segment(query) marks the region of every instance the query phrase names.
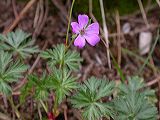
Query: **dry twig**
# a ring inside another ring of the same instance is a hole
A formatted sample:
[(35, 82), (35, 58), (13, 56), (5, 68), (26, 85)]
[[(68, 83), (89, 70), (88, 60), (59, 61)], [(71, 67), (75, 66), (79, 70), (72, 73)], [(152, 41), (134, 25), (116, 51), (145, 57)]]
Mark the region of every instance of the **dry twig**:
[(49, 9), (48, 4), (48, 0), (45, 0), (43, 4), (43, 0), (40, 0), (37, 6), (36, 15), (35, 14), (34, 24), (35, 30), (33, 34), (33, 38), (35, 39), (41, 32), (46, 22), (48, 14)]
[(153, 85), (160, 81), (160, 75), (158, 76), (153, 80), (151, 80), (151, 81), (147, 83), (145, 87), (148, 87)]
[(128, 33), (121, 33), (123, 32), (119, 33), (121, 34), (115, 33), (108, 34), (110, 35), (107, 37), (111, 38), (109, 37), (115, 37), (121, 35), (131, 35), (132, 36), (141, 32), (148, 30), (153, 30), (159, 27), (159, 25), (155, 24), (150, 24), (150, 28), (146, 27), (146, 26), (139, 28), (136, 29), (131, 31)]
[(12, 120), (10, 117), (2, 113), (0, 113), (0, 120)]
[[(121, 64), (121, 35), (118, 35), (117, 38), (117, 43), (116, 41), (117, 45), (117, 51), (118, 55), (117, 59), (119, 67)], [(120, 19), (118, 9), (116, 12), (116, 16), (115, 20), (116, 18), (117, 29), (117, 33), (120, 34), (121, 32)]]
[(10, 27), (3, 32), (5, 34), (6, 34), (14, 29), (19, 22), (23, 17), (29, 9), (37, 0), (30, 0), (24, 8), (20, 13), (16, 19), (15, 19)]
[(156, 1), (160, 8), (160, 1), (158, 0), (156, 0)]
[(144, 8), (141, 0), (137, 0), (142, 14), (144, 21), (148, 29), (150, 27), (148, 22)]
[(16, 7), (16, 1), (14, 0), (12, 0), (12, 5), (15, 18), (19, 17), (18, 16), (17, 8)]
[(103, 26), (104, 36), (106, 44), (107, 50), (107, 56), (109, 69), (111, 69), (111, 63), (109, 49), (109, 44), (108, 35), (108, 31), (105, 18), (104, 8), (103, 4), (103, 0), (98, 0), (100, 1), (100, 5), (102, 17)]

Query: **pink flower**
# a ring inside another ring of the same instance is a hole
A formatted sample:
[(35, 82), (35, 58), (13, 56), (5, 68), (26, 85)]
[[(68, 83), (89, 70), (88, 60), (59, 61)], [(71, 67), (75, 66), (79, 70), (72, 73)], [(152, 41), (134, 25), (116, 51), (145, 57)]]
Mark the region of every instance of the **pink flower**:
[(74, 42), (74, 45), (80, 48), (83, 48), (85, 46), (86, 42), (87, 41), (91, 46), (95, 46), (100, 40), (99, 33), (99, 24), (97, 23), (93, 23), (89, 25), (88, 26), (89, 19), (87, 15), (79, 15), (78, 18), (78, 24), (77, 22), (73, 22), (71, 23), (72, 29), (72, 30), (76, 35), (77, 33), (77, 36)]

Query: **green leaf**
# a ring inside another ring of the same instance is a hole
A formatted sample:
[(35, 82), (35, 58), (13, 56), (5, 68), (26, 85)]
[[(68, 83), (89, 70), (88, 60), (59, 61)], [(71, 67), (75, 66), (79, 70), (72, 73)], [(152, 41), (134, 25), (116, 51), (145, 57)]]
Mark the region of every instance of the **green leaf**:
[(117, 120), (156, 120), (157, 116), (157, 110), (154, 103), (156, 102), (152, 99), (155, 98), (155, 92), (154, 90), (144, 89), (145, 84), (144, 83), (142, 78), (135, 76), (134, 77), (130, 77), (128, 80), (128, 84), (123, 83), (118, 86), (119, 90), (118, 95), (113, 102), (114, 104), (114, 108), (117, 113), (117, 116), (114, 118)]
[(55, 67), (53, 75), (50, 76), (50, 87), (51, 91), (53, 89), (55, 91), (58, 104), (60, 104), (66, 96), (70, 94), (71, 91), (77, 88), (77, 84), (76, 79), (78, 79), (74, 77), (70, 74), (72, 73), (66, 69), (62, 70), (56, 69)]
[(48, 59), (48, 64), (52, 67), (56, 66), (57, 65), (69, 68), (69, 70), (78, 70), (79, 66), (79, 65), (82, 60), (80, 57), (80, 54), (74, 51), (67, 50), (67, 52), (64, 45), (62, 44), (60, 45), (56, 45), (58, 46), (54, 47), (54, 49), (49, 49), (45, 51), (44, 50), (41, 54), (41, 58), (42, 57), (46, 59)]
[[(120, 91), (119, 92), (120, 96), (121, 95), (131, 94), (133, 92), (137, 92), (141, 91), (145, 97), (146, 98), (152, 103), (155, 103), (157, 100), (155, 95), (155, 91), (153, 90), (148, 89), (143, 89), (145, 86), (144, 81), (143, 79), (137, 76), (132, 76), (134, 77), (129, 77), (128, 80), (128, 84), (121, 83), (118, 87)], [(141, 90), (142, 88), (143, 90)]]
[(114, 102), (114, 108), (117, 112), (117, 116), (116, 120), (156, 120), (157, 116), (157, 111), (156, 107), (155, 107), (149, 103), (147, 99), (145, 99), (143, 95), (142, 94), (142, 93), (133, 92), (129, 94), (126, 94), (128, 95), (118, 97)]
[(18, 28), (15, 32), (11, 32), (6, 35), (7, 36), (1, 35), (0, 36), (1, 41), (1, 45), (0, 49), (4, 49), (2, 50), (7, 51), (13, 54), (15, 54), (19, 56), (24, 59), (31, 56), (31, 54), (39, 52), (38, 51), (38, 46), (34, 46), (34, 39), (33, 41), (30, 37), (30, 34), (28, 34), (19, 29)]
[(9, 83), (15, 82), (19, 80), (18, 79), (22, 77), (22, 73), (26, 71), (27, 70), (27, 66), (26, 66), (18, 61), (14, 62), (13, 63), (13, 59), (10, 57), (12, 57), (9, 53), (1, 51), (0, 52), (0, 83), (1, 81), (0, 88), (0, 92), (4, 93), (5, 94), (10, 93), (11, 91), (11, 87), (10, 89)]
[(103, 117), (110, 116), (112, 116), (113, 113), (112, 108), (108, 103), (104, 103), (100, 100), (104, 97), (110, 96), (113, 91), (114, 87), (114, 83), (112, 82), (108, 82), (107, 80), (103, 79), (97, 79), (94, 77), (92, 77), (86, 81), (82, 84), (80, 86), (76, 94), (71, 98), (71, 102), (75, 108), (82, 109), (82, 114), (83, 118), (87, 119), (88, 120), (95, 120), (99, 119)]
[(12, 94), (11, 93), (12, 89), (11, 88), (7, 83), (0, 80), (0, 92), (1, 92), (6, 95)]
[(37, 100), (46, 100), (48, 98), (49, 92), (49, 87), (47, 86), (51, 85), (49, 83), (49, 79), (47, 75), (45, 74), (47, 73), (43, 73), (43, 76), (40, 77), (36, 75), (30, 75), (28, 78), (31, 83), (30, 82), (31, 85), (28, 86), (30, 87), (32, 85), (32, 87), (34, 87), (35, 94), (34, 95)]

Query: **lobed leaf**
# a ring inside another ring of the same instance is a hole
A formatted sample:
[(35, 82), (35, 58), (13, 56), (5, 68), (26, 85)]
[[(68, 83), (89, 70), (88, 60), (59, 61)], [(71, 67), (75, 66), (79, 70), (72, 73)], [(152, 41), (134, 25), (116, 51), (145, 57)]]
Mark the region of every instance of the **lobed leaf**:
[(38, 46), (34, 46), (34, 39), (33, 41), (30, 37), (30, 34), (28, 34), (19, 29), (18, 28), (15, 32), (11, 32), (9, 33), (5, 36), (1, 34), (0, 35), (1, 45), (0, 50), (8, 51), (9, 53), (18, 55), (19, 56), (24, 59), (31, 56), (31, 54), (36, 53), (39, 51), (38, 48)]
[(77, 70), (79, 67), (79, 65), (82, 60), (80, 57), (80, 54), (74, 51), (67, 50), (67, 52), (65, 46), (63, 44), (59, 44), (61, 45), (56, 45), (58, 46), (54, 47), (54, 49), (49, 49), (45, 51), (44, 50), (41, 54), (41, 58), (42, 57), (48, 60), (48, 62), (49, 66), (54, 67), (57, 65), (60, 65), (58, 66), (63, 65), (61, 66), (65, 67), (69, 68), (69, 70)]
[(21, 61), (18, 61), (14, 62), (11, 55), (8, 52), (0, 51), (0, 83), (1, 81), (0, 88), (0, 92), (1, 92), (7, 95), (11, 92), (11, 88), (9, 84), (10, 83), (18, 81), (18, 79), (22, 77), (22, 73), (26, 71), (27, 70), (27, 66), (21, 63), (19, 62)]
[(88, 120), (96, 120), (101, 118), (104, 117), (112, 116), (113, 112), (112, 108), (108, 103), (104, 103), (100, 100), (104, 97), (105, 97), (109, 96), (113, 91), (114, 87), (114, 82), (109, 82), (104, 79), (97, 79), (94, 77), (92, 77), (86, 81), (82, 84), (80, 86), (76, 94), (72, 97), (71, 102), (75, 108), (82, 109), (82, 114), (83, 118), (87, 119)]

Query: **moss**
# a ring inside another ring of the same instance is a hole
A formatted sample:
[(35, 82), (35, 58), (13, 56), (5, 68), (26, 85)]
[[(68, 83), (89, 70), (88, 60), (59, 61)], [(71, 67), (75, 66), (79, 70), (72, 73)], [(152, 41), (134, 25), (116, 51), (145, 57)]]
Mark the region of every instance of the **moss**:
[[(73, 13), (82, 14), (80, 13), (84, 14), (88, 14), (89, 10), (89, 0), (76, 0), (75, 3), (73, 10)], [(93, 0), (93, 12), (96, 18), (98, 18), (98, 21), (101, 21), (101, 13), (99, 5), (99, 0)]]
[[(120, 15), (130, 14), (131, 13), (138, 9), (139, 9), (138, 3), (137, 0), (103, 0), (104, 2), (104, 7), (107, 11), (112, 12), (116, 9), (118, 9), (120, 13)], [(75, 3), (74, 10), (74, 14), (75, 12), (78, 13), (88, 13), (89, 5), (89, 0), (76, 0)], [(92, 0), (93, 2), (93, 11), (94, 15), (98, 17), (98, 18), (101, 17), (100, 7), (99, 4), (99, 0)], [(146, 4), (147, 2), (148, 1), (144, 0), (143, 3)]]

